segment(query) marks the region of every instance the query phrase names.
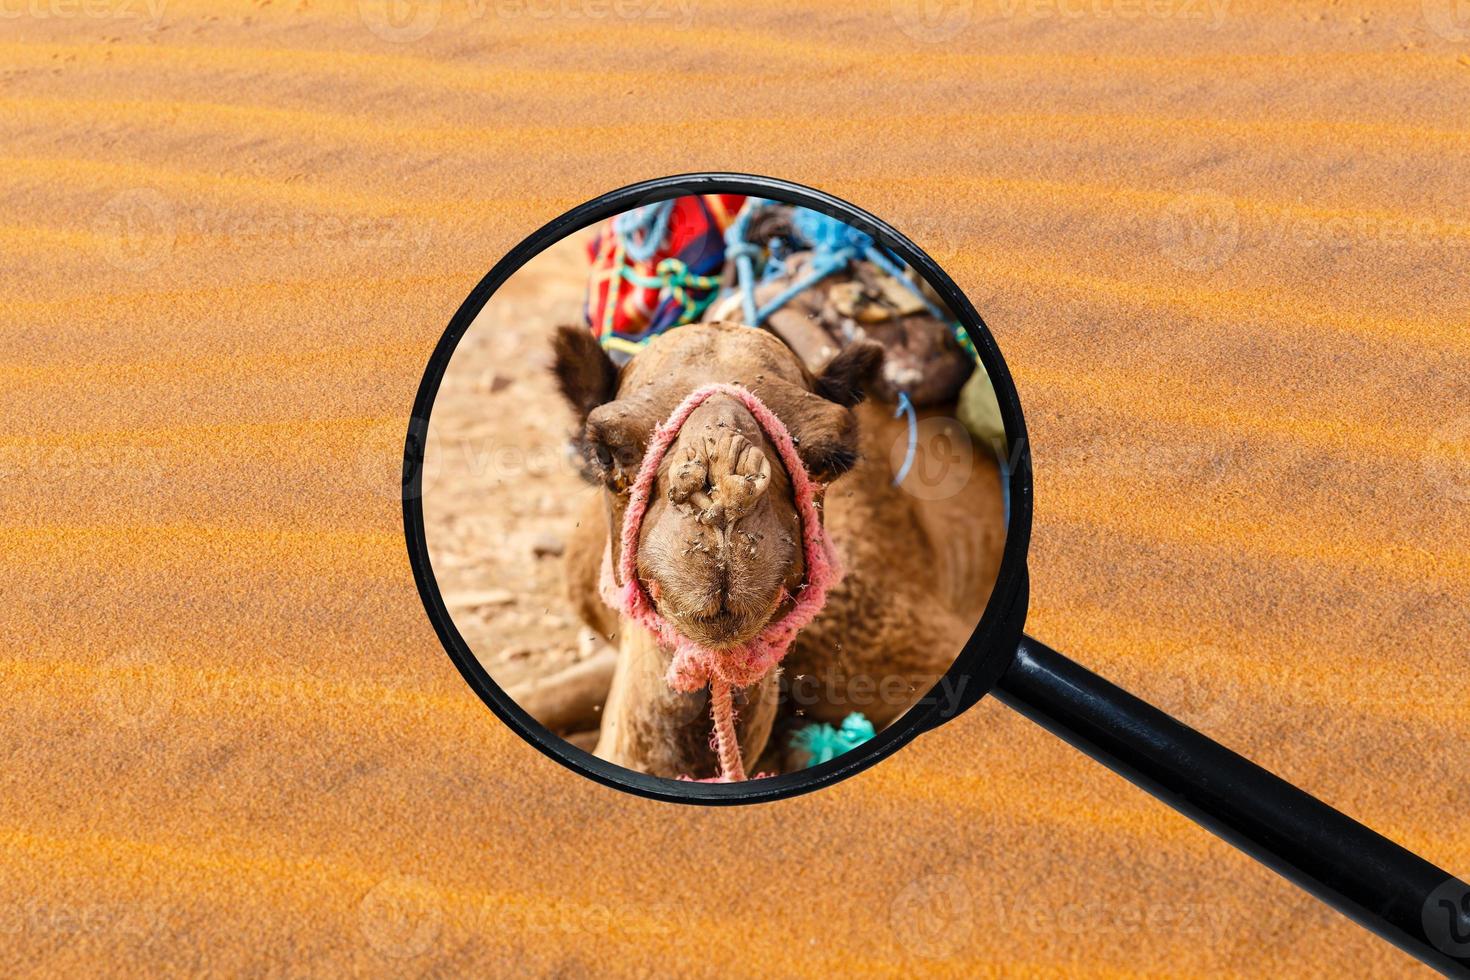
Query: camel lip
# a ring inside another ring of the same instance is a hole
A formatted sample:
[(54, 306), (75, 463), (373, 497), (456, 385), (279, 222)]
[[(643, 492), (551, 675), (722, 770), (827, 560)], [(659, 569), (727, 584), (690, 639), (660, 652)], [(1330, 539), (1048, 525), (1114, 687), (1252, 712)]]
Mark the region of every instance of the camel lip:
[(754, 616), (734, 611), (724, 607), (714, 613), (681, 613), (675, 610), (661, 610), (666, 617), (678, 626), (685, 635), (712, 649), (728, 649), (738, 647), (750, 642), (770, 624), (780, 607), (781, 599), (779, 594), (764, 612)]
[(669, 615), (670, 619), (681, 627), (681, 632), (711, 648), (718, 649), (742, 645), (756, 636), (765, 625), (765, 619), (755, 619), (730, 611), (722, 611), (711, 615)]

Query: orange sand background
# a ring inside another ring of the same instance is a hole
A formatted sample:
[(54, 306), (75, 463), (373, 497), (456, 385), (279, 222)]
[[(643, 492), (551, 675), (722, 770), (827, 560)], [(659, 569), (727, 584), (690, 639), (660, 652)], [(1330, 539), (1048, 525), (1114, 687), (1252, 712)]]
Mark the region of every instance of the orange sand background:
[(1448, 868), (1470, 869), (1470, 671), (1470, 175), (1470, 32), (1447, 3), (1205, 4), (951, 4), (928, 22), (902, 1), (870, 13), (760, 1), (616, 7), (419, 0), (438, 21), (385, 22), (373, 0), (169, 1), (155, 22), (141, 0), (7, 5), (0, 51), (0, 202), (5, 581), (0, 829), (0, 973), (247, 971), (264, 974), (806, 975), (1412, 975), (1409, 960), (1029, 724), (990, 703), (872, 771), (816, 796), (758, 808), (695, 811), (625, 797), (581, 779), (517, 742), (460, 681), (420, 610), (402, 543), (394, 457), (424, 360), (469, 287), (524, 233), (595, 192), (663, 172), (724, 167), (774, 173), (832, 191), (894, 222), (947, 267), (992, 323), (1028, 406), (1038, 476), (1032, 631)]

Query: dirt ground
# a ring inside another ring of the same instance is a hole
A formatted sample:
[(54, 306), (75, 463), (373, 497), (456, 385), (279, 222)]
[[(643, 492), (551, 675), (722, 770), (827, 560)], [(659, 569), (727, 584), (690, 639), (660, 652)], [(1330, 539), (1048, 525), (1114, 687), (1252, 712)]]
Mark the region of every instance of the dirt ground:
[(574, 420), (551, 378), (549, 336), (556, 325), (580, 323), (588, 269), (584, 232), (564, 240), (527, 263), (492, 297), (455, 349), (430, 417), (426, 472), (424, 499), (425, 532), (435, 576), (455, 624), (485, 669), (507, 689), (529, 678), (547, 676), (592, 654), (602, 642), (573, 615), (564, 592), (561, 558), (565, 540), (587, 498), (599, 492), (577, 476), (569, 464), (566, 441)]

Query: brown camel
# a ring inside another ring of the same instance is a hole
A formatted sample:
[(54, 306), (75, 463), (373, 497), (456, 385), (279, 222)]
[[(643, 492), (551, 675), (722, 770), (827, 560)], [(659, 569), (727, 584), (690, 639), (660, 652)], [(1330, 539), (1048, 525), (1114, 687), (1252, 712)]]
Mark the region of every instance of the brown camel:
[[(562, 327), (554, 338), (556, 379), (576, 414), (588, 467), (606, 490), (580, 519), (566, 550), (569, 595), (580, 616), (617, 646), (616, 663), (595, 749), (597, 756), (634, 770), (667, 777), (715, 775), (707, 694), (676, 693), (663, 679), (671, 656), (644, 628), (619, 620), (597, 591), (611, 527), (621, 527), (630, 486), (651, 433), (692, 390), (713, 382), (733, 382), (747, 387), (771, 408), (795, 438), (802, 461), (813, 478), (827, 483), (823, 518), (847, 573), (819, 616), (800, 635), (780, 668), (735, 696), (741, 752), (750, 771), (784, 770), (802, 765), (783, 745), (787, 730), (810, 721), (838, 724), (851, 712), (863, 712), (880, 731), (921, 699), (948, 667), (979, 620), (997, 573), (1004, 535), (999, 479), (990, 450), (973, 447), (966, 474), (945, 481), (946, 493), (916, 493), (891, 484), (906, 437), (905, 423), (861, 398), (880, 368), (882, 349), (866, 341), (845, 348), (816, 376), (775, 335), (739, 324), (692, 324), (660, 336), (619, 370), (586, 330)], [(804, 577), (799, 522), (788, 477), (773, 447), (746, 408), (734, 399), (716, 395), (690, 415), (660, 469), (639, 541), (638, 577), (661, 614), (685, 635), (712, 648), (745, 642), (783, 612)], [(937, 410), (929, 416), (954, 439), (966, 437)]]

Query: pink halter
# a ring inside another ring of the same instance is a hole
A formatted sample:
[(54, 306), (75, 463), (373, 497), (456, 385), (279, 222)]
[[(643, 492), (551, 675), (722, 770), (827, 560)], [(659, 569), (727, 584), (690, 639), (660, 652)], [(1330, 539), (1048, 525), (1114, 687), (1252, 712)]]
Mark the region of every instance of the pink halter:
[[(824, 607), (829, 589), (842, 579), (840, 564), (821, 520), (817, 502), (822, 487), (811, 479), (784, 424), (752, 391), (734, 384), (710, 384), (694, 390), (653, 433), (633, 486), (620, 533), (621, 554), (616, 579), (613, 574), (610, 544), (603, 566), (600, 592), (605, 602), (651, 632), (674, 654), (665, 679), (672, 689), (691, 693), (709, 684), (716, 746), (721, 768), (720, 781), (743, 781), (746, 777), (734, 726), (731, 687), (748, 687), (777, 666), (798, 634)], [(727, 395), (743, 403), (775, 447), (791, 481), (800, 520), (807, 581), (797, 591), (791, 611), (743, 645), (722, 649), (707, 648), (684, 636), (658, 612), (637, 577), (637, 556), (642, 524), (661, 462), (691, 413), (717, 393)]]

